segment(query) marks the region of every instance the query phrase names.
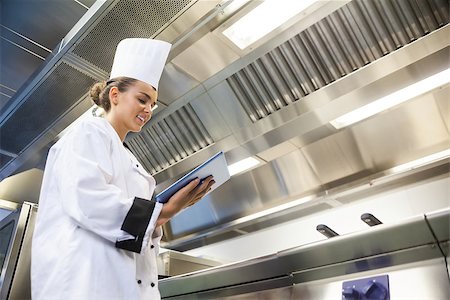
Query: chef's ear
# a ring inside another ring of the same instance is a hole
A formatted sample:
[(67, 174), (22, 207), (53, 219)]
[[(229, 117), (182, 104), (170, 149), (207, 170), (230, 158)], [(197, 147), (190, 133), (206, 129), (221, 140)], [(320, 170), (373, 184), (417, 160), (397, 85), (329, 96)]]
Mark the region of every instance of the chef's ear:
[(117, 105), (118, 101), (118, 99), (119, 91), (117, 87), (114, 86), (110, 88), (109, 93), (109, 97), (111, 104)]

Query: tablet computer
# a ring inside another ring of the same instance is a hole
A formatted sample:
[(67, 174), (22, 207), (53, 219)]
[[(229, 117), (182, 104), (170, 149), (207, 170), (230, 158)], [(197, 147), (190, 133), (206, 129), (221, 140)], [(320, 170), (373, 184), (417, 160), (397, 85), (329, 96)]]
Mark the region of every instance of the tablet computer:
[(158, 202), (165, 203), (179, 190), (187, 185), (191, 181), (197, 178), (203, 180), (207, 177), (211, 175), (213, 176), (215, 182), (211, 189), (208, 193), (214, 190), (227, 181), (230, 177), (226, 160), (223, 152), (221, 151), (213, 156), (178, 180), (160, 193), (156, 195), (155, 200)]

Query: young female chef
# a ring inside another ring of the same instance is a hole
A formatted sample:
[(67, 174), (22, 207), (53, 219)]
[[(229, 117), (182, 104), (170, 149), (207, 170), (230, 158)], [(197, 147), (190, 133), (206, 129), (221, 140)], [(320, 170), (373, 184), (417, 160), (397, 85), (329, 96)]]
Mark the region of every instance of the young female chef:
[(165, 204), (151, 201), (155, 185), (155, 179), (147, 173), (133, 155), (122, 145), (126, 135), (129, 131), (138, 132), (150, 118), (157, 99), (158, 83), (171, 46), (165, 42), (147, 39), (125, 39), (118, 44), (109, 81), (95, 85), (90, 93), (95, 103), (106, 111), (105, 118), (90, 118), (81, 122), (59, 140), (51, 149), (48, 156), (41, 190), (37, 220), (33, 238), (31, 271), (32, 293), (33, 300), (63, 300), (159, 299), (158, 282), (156, 259), (162, 234), (161, 226), (182, 209), (196, 203), (210, 188), (214, 181), (211, 177), (201, 183), (195, 180), (179, 191)]

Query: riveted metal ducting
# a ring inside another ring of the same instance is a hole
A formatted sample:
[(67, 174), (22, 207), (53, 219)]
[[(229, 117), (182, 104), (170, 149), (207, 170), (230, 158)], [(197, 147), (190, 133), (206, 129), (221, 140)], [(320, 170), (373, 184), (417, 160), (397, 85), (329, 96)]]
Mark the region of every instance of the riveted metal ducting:
[(74, 53), (99, 67), (104, 70), (111, 70), (116, 45), (123, 39), (131, 37), (140, 38), (150, 38), (167, 23), (187, 7), (191, 0), (151, 1), (128, 0), (126, 1), (119, 1), (100, 21), (89, 33), (86, 37), (75, 46), (73, 53)]
[(214, 143), (210, 135), (189, 103), (168, 116), (144, 130), (139, 134), (128, 140), (127, 143), (130, 150), (138, 156), (146, 169), (152, 174), (154, 174), (172, 165), (192, 154)]
[(443, 26), (449, 22), (448, 1), (442, 0), (409, 1), (397, 0), (378, 0), (374, 1), (354, 0), (255, 61), (226, 79), (251, 120), (255, 122), (350, 73)]

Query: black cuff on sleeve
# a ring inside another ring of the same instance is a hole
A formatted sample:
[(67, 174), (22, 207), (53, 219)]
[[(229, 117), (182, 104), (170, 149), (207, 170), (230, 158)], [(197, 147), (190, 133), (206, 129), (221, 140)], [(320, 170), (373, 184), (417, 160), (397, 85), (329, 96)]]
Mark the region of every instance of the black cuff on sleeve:
[(122, 249), (140, 253), (142, 246), (143, 238), (153, 213), (155, 205), (155, 202), (146, 200), (141, 198), (135, 197), (134, 201), (130, 209), (127, 214), (123, 223), (121, 229), (130, 234), (136, 237), (135, 239), (125, 240), (116, 242), (116, 247)]

